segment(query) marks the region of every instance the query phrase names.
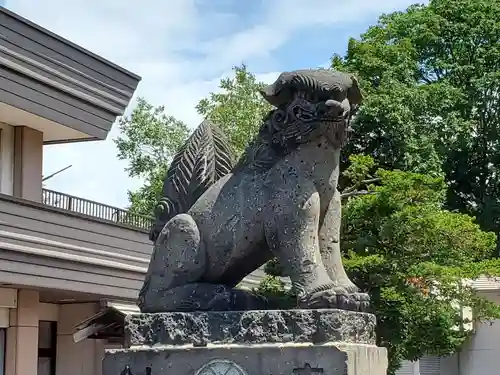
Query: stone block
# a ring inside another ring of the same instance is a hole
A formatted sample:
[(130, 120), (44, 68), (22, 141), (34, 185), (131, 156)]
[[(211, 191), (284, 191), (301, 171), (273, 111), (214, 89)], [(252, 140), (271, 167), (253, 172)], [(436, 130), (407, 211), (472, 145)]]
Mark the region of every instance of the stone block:
[(144, 347), (109, 351), (103, 363), (103, 375), (118, 375), (122, 374), (133, 375), (294, 375), (386, 375), (387, 365), (387, 357), (385, 348), (379, 348), (373, 345), (357, 344), (330, 343), (322, 345), (303, 345), (296, 343), (283, 344), (225, 345), (210, 347), (170, 347), (164, 346), (156, 348)]
[(375, 317), (370, 314), (331, 309), (319, 310), (273, 310), (214, 312), (139, 314), (126, 317), (126, 333), (130, 347), (125, 349), (107, 351), (103, 363), (103, 375), (300, 375), (386, 375), (387, 363), (386, 349), (375, 346)]
[(321, 310), (270, 310), (215, 312), (204, 312), (182, 313), (178, 312), (130, 315), (126, 318), (125, 329), (128, 344), (132, 346), (141, 345), (180, 345), (191, 344), (197, 346), (203, 346), (209, 344), (254, 344), (300, 342), (317, 343), (334, 342), (375, 344), (375, 329), (376, 321), (375, 316), (371, 314), (332, 309)]

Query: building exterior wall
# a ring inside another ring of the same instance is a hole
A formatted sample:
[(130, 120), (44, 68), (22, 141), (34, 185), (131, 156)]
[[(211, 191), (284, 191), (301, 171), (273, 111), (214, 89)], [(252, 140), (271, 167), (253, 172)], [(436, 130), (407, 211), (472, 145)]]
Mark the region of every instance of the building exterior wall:
[(445, 357), (440, 358), (440, 374), (438, 375), (463, 375), (460, 371), (460, 361), (459, 363), (460, 358), (460, 354), (458, 353), (451, 356)]
[(42, 201), (43, 134), (37, 130), (23, 126), (14, 127), (1, 123), (0, 131), (0, 251), (0, 282), (28, 287), (61, 288), (74, 292), (89, 293), (100, 292), (101, 296), (134, 300), (142, 284), (151, 251), (151, 245), (146, 231), (130, 227), (125, 224), (113, 223), (45, 205)]
[[(461, 351), (459, 359), (459, 365), (460, 375), (489, 375), (494, 373), (499, 366), (500, 362), (499, 356), (500, 354), (500, 320), (478, 323), (475, 326), (474, 334), (464, 346)], [(480, 295), (495, 303), (500, 305), (500, 295), (498, 289), (479, 291)]]
[(37, 375), (39, 366), (39, 336), (40, 322), (55, 322), (57, 326), (57, 354), (55, 364), (55, 375), (101, 375), (101, 362), (104, 355), (104, 349), (107, 344), (102, 340), (86, 340), (79, 343), (73, 343), (73, 329), (76, 324), (94, 314), (100, 310), (100, 302), (62, 304), (42, 303), (39, 298), (40, 293), (36, 290), (0, 288), (0, 332), (6, 332), (6, 338), (4, 351), (0, 357), (4, 359), (5, 364), (3, 374), (8, 375)]
[(43, 152), (43, 134), (37, 130), (24, 126), (18, 126), (14, 128), (14, 164), (13, 195), (17, 197), (33, 201), (40, 202), (42, 197)]
[(63, 288), (69, 291), (94, 294), (98, 293), (105, 297), (135, 300), (144, 278), (152, 248), (146, 232), (123, 225), (115, 224), (55, 208), (49, 207), (42, 204), (0, 195), (0, 248), (8, 251), (0, 251), (0, 282), (32, 287), (36, 286), (51, 289)]
[[(73, 338), (73, 326), (99, 311), (101, 298), (135, 299), (145, 274), (151, 248), (146, 231), (126, 225), (120, 217), (119, 224), (74, 213), (44, 205), (42, 194), (43, 145), (82, 140), (105, 139), (118, 115), (123, 114), (140, 80), (138, 76), (66, 40), (0, 6), (0, 128), (0, 354), (0, 375), (43, 375), (51, 373), (59, 375), (100, 375), (105, 343), (99, 340), (88, 340), (75, 344)], [(72, 298), (60, 298), (64, 294)]]
[(0, 194), (12, 195), (21, 198), (39, 202), (41, 201), (42, 193), (43, 149), (43, 134), (37, 130), (24, 126), (13, 126), (4, 123), (0, 123)]
[[(87, 139), (105, 139), (117, 116), (122, 115), (140, 81), (140, 77), (66, 40), (0, 6), (0, 88), (1, 118), (7, 108), (11, 108), (11, 113), (4, 114), (14, 125), (31, 125), (27, 123), (13, 123), (19, 121), (25, 121), (27, 113), (32, 114), (31, 119), (37, 122), (36, 129), (44, 128), (46, 141), (54, 143)], [(50, 131), (55, 128), (59, 129), (59, 134)], [(23, 112), (15, 113), (14, 109)]]
[(470, 339), (463, 348), (460, 355), (460, 375), (490, 375), (495, 373), (499, 367), (500, 361), (499, 357), (500, 353), (500, 320), (496, 320), (491, 322), (485, 322), (477, 325), (475, 334)]
[(475, 333), (463, 347), (459, 353), (447, 357), (435, 358), (438, 365), (431, 368), (425, 366), (421, 366), (421, 362), (425, 361), (425, 359), (413, 364), (409, 362), (405, 361), (401, 369), (397, 371), (396, 375), (492, 375), (499, 364), (500, 342), (500, 320), (496, 320), (489, 322), (485, 322), (476, 326)]
[(38, 343), (39, 303), (38, 292), (29, 290), (19, 290), (17, 297), (17, 307), (10, 310), (10, 318), (9, 327), (7, 330), (5, 359), (5, 375), (33, 375), (37, 373), (38, 361)]

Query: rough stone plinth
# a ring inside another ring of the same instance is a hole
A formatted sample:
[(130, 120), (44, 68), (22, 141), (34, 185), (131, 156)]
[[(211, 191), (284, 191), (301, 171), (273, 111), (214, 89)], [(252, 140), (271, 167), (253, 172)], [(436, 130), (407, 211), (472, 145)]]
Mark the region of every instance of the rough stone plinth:
[(375, 316), (371, 314), (332, 309), (321, 310), (267, 310), (222, 312), (164, 313), (131, 315), (127, 317), (125, 327), (128, 344), (132, 346), (143, 345), (151, 346), (156, 345), (180, 345), (191, 344), (197, 346), (204, 346), (208, 344), (247, 344), (280, 343), (315, 343), (336, 342), (370, 344), (375, 344)]
[(141, 314), (129, 316), (126, 320), (126, 332), (130, 348), (107, 351), (103, 363), (103, 375), (307, 375), (386, 375), (387, 363), (386, 349), (375, 346), (375, 317), (370, 314), (337, 310), (299, 310), (277, 311), (262, 311), (173, 313)]

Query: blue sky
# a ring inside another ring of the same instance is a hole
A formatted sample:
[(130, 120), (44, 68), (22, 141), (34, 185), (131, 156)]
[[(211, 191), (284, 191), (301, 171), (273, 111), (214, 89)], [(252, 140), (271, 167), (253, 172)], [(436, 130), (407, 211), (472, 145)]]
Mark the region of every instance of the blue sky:
[[(349, 36), (357, 36), (377, 21), (379, 14), (403, 9), (417, 1), (405, 0), (306, 0), (149, 0), (138, 3), (131, 0), (47, 0), (43, 1), (25, 0), (0, 0), (0, 4), (42, 26), (140, 75), (143, 79), (136, 93), (156, 105), (165, 105), (167, 113), (185, 121), (190, 127), (196, 127), (201, 120), (194, 109), (195, 104), (210, 92), (217, 90), (220, 79), (230, 74), (232, 66), (244, 62), (263, 82), (272, 82), (281, 71), (324, 66), (334, 53), (344, 54)], [(142, 182), (137, 179), (130, 179), (124, 171), (127, 163), (117, 160), (113, 140), (119, 133), (115, 125), (107, 141), (46, 147), (44, 155), (44, 173), (48, 174), (69, 164), (73, 167), (49, 181), (46, 187), (116, 206), (127, 206), (127, 190), (137, 188)]]

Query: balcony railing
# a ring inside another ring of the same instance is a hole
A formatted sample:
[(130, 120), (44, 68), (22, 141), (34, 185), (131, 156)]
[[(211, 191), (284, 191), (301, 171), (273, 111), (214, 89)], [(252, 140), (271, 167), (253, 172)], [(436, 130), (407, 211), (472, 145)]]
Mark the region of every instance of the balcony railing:
[(42, 203), (46, 205), (70, 211), (84, 215), (97, 218), (138, 228), (148, 230), (151, 228), (154, 218), (134, 213), (127, 210), (111, 206), (74, 196), (47, 189), (42, 189)]

